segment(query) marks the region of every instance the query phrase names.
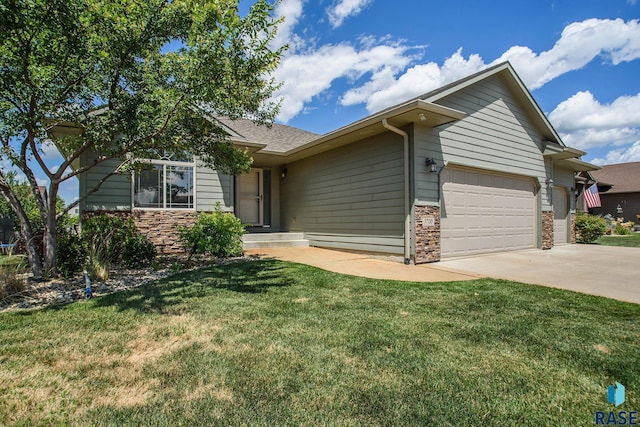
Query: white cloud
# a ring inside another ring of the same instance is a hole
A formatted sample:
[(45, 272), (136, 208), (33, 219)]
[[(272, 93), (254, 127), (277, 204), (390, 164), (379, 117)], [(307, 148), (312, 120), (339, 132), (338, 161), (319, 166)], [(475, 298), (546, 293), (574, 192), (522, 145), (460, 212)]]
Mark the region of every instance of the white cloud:
[(274, 75), (277, 81), (283, 82), (283, 85), (275, 95), (282, 100), (279, 120), (286, 122), (304, 110), (305, 104), (331, 87), (333, 81), (339, 78), (348, 78), (355, 81), (367, 73), (373, 73), (372, 81), (383, 79), (392, 69), (391, 74), (405, 67), (411, 59), (404, 54), (410, 48), (400, 45), (389, 45), (375, 46), (359, 50), (347, 43), (335, 45), (326, 45), (312, 52), (290, 55), (285, 58)]
[[(597, 57), (603, 57), (615, 64), (640, 58), (640, 22), (636, 20), (625, 21), (621, 20), (592, 19), (570, 24), (563, 31), (559, 39), (550, 50), (537, 53), (527, 47), (513, 46), (493, 62), (487, 63), (477, 54), (471, 54), (464, 58), (461, 47), (440, 65), (436, 62), (418, 63), (415, 52), (416, 46), (407, 46), (400, 42), (394, 42), (388, 37), (380, 39), (364, 36), (359, 39), (358, 50), (350, 43), (301, 48), (305, 45), (292, 31), (302, 15), (303, 0), (284, 0), (279, 6), (280, 15), (294, 18), (281, 29), (282, 37), (301, 41), (294, 44), (297, 49), (284, 58), (274, 77), (284, 84), (275, 96), (283, 101), (278, 119), (285, 122), (304, 111), (308, 103), (322, 93), (330, 90), (334, 81), (340, 78), (350, 78), (353, 86), (342, 95), (339, 102), (344, 106), (365, 104), (368, 111), (372, 113), (417, 96), (495, 64), (509, 60), (530, 89), (536, 89), (564, 73), (582, 68)], [(332, 9), (335, 16), (350, 16), (348, 12), (338, 15), (337, 10), (357, 12), (370, 2), (359, 0), (343, 0)], [(596, 142), (597, 138), (593, 130), (589, 136)], [(621, 130), (620, 140), (628, 141)], [(600, 117), (606, 122), (608, 118)]]
[(333, 27), (336, 28), (340, 26), (346, 18), (353, 16), (358, 14), (372, 2), (372, 0), (341, 0), (329, 10), (327, 12), (329, 16), (329, 19)]
[(535, 90), (557, 77), (567, 72), (580, 69), (600, 55), (608, 59), (615, 65), (619, 63), (636, 59), (640, 57), (640, 24), (638, 20), (632, 20), (625, 22), (621, 19), (612, 20), (602, 19), (589, 19), (584, 21), (570, 24), (564, 29), (559, 39), (552, 49), (537, 54), (527, 47), (519, 46), (511, 47), (493, 63), (510, 61), (530, 89)]
[(577, 93), (561, 103), (549, 114), (549, 118), (561, 135), (566, 144), (581, 149), (612, 146), (621, 146), (631, 144), (640, 140), (640, 94), (633, 96), (621, 96), (609, 104), (601, 104), (588, 90)]
[(279, 19), (282, 18), (283, 22), (278, 25), (278, 30), (275, 38), (273, 42), (275, 48), (279, 48), (287, 44), (293, 52), (305, 44), (300, 36), (294, 34), (294, 29), (303, 15), (303, 8), (304, 0), (283, 0), (278, 3), (274, 11), (275, 18)]
[(413, 66), (397, 79), (393, 76), (388, 75), (378, 76), (374, 74), (371, 81), (360, 87), (352, 89), (345, 93), (341, 100), (342, 105), (353, 105), (359, 103), (366, 102), (368, 112), (375, 112), (427, 92), (448, 83), (478, 71), (486, 66), (479, 55), (472, 55), (466, 60), (462, 55), (460, 48), (456, 53), (446, 59), (442, 67), (433, 62)]
[(640, 140), (639, 140), (633, 144), (629, 147), (623, 149), (619, 149), (610, 151), (606, 154), (605, 158), (594, 158), (591, 162), (598, 165), (614, 164), (640, 161)]

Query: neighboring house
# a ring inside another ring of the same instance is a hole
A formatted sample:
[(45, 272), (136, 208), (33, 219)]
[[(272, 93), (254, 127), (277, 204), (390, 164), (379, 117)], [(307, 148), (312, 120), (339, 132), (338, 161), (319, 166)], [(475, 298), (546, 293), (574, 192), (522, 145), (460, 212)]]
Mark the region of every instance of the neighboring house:
[[(438, 261), (442, 258), (528, 248), (550, 248), (557, 243), (574, 242), (575, 173), (598, 168), (578, 159), (586, 153), (565, 146), (510, 64), (503, 63), (321, 136), (287, 126), (259, 127), (247, 120), (217, 119), (234, 143), (249, 150), (254, 161), (251, 172), (234, 178), (200, 166), (197, 161), (153, 160), (153, 169), (134, 176), (114, 176), (80, 205), (82, 217), (109, 210), (134, 217), (139, 227), (167, 252), (179, 249), (174, 224), (192, 222), (196, 212), (213, 210), (216, 204), (235, 214), (255, 232), (302, 232), (313, 246), (401, 254), (417, 263)], [(114, 167), (115, 163), (106, 163), (80, 176), (80, 198)], [(81, 164), (94, 161), (95, 152), (82, 157)]]
[(628, 221), (636, 221), (640, 213), (640, 162), (634, 162), (630, 163), (616, 164), (602, 166), (601, 170), (593, 171), (590, 173), (598, 183), (602, 208), (594, 208), (594, 213), (603, 215), (610, 214), (615, 218), (623, 218)]

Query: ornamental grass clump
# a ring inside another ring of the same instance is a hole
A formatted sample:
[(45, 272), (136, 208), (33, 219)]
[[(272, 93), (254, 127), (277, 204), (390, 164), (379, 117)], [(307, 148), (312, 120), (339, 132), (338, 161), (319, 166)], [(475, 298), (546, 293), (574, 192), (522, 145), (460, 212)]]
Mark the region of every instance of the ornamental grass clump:
[(88, 248), (91, 268), (95, 276), (103, 280), (108, 279), (111, 264), (121, 264), (128, 268), (135, 268), (151, 264), (157, 256), (157, 251), (154, 245), (136, 228), (135, 224), (131, 218), (125, 220), (111, 215), (99, 215), (89, 219), (83, 223), (82, 237)]
[(231, 213), (222, 211), (220, 207), (216, 206), (215, 211), (210, 213), (205, 213), (199, 214), (193, 226), (178, 226), (178, 230), (182, 246), (189, 255), (188, 260), (195, 254), (206, 254), (217, 257), (229, 257), (242, 255), (242, 236), (245, 232), (244, 227), (239, 219)]

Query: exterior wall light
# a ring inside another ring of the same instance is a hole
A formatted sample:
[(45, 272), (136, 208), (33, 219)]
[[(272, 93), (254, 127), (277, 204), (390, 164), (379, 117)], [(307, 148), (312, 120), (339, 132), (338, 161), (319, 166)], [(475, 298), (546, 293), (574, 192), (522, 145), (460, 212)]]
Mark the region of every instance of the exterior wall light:
[(434, 159), (432, 158), (426, 158), (426, 162), (425, 163), (430, 173), (433, 173), (437, 172), (437, 165)]
[(281, 178), (283, 178), (283, 179), (287, 177), (287, 175), (288, 171), (286, 167), (283, 167), (281, 170)]

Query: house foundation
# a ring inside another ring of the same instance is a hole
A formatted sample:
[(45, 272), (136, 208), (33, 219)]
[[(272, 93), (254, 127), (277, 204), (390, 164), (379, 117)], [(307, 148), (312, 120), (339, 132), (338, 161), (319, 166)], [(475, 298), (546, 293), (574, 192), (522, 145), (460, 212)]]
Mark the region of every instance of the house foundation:
[(415, 216), (414, 220), (415, 228), (415, 264), (428, 263), (440, 261), (441, 257), (441, 243), (440, 220), (440, 208), (436, 206), (415, 206)]
[(167, 210), (135, 210), (133, 211), (119, 211), (115, 212), (93, 211), (84, 211), (82, 217), (83, 221), (97, 215), (104, 214), (118, 217), (124, 219), (132, 218), (138, 230), (150, 240), (156, 247), (159, 254), (163, 254), (180, 253), (185, 251), (180, 243), (178, 229), (179, 226), (189, 226), (194, 225), (197, 213), (193, 211)]

